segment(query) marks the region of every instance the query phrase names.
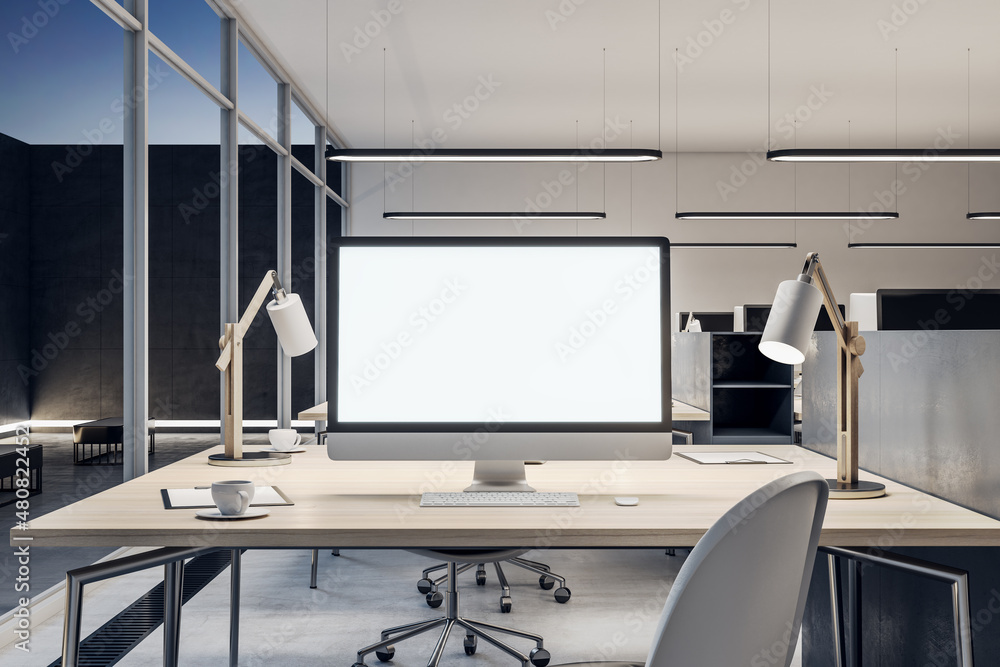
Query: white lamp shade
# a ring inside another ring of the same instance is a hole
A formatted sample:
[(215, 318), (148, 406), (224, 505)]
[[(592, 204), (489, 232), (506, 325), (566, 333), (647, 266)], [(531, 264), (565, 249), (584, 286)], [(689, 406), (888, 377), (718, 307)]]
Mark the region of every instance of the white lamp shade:
[(823, 299), (822, 293), (813, 284), (797, 280), (789, 280), (780, 283), (768, 317), (759, 347), (762, 354), (778, 362), (792, 365), (802, 363), (810, 343), (811, 337)]
[(267, 304), (266, 309), (284, 352), (290, 356), (297, 357), (315, 348), (318, 342), (307, 316), (300, 298), (297, 294), (291, 293), (279, 304), (274, 299)]

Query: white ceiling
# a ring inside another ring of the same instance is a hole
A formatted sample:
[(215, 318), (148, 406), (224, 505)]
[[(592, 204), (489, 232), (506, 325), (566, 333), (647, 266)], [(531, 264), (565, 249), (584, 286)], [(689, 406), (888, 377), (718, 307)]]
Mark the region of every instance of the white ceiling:
[[(382, 147), (384, 122), (387, 146), (410, 145), (412, 131), (417, 141), (437, 135), (450, 147), (572, 147), (600, 137), (603, 117), (620, 129), (608, 129), (609, 146), (674, 149), (675, 118), (681, 151), (760, 151), (770, 135), (778, 147), (840, 147), (853, 146), (890, 146), (898, 140), (899, 146), (931, 146), (940, 131), (951, 131), (955, 147), (972, 147), (1000, 146), (1000, 2), (989, 0), (770, 0), (715, 0), (401, 0), (396, 15), (385, 10), (396, 0), (240, 0), (236, 7), (321, 109), (328, 109), (330, 123), (351, 147)], [(482, 77), (500, 83), (482, 102), (473, 98)], [(794, 136), (784, 116), (799, 109), (803, 121)], [(466, 100), (474, 110), (461, 117), (452, 108)], [(674, 50), (694, 58), (675, 67)], [(829, 92), (828, 99), (810, 98), (813, 89)], [(367, 29), (374, 34), (368, 45), (357, 36)], [(384, 27), (376, 23), (374, 14), (391, 18)]]

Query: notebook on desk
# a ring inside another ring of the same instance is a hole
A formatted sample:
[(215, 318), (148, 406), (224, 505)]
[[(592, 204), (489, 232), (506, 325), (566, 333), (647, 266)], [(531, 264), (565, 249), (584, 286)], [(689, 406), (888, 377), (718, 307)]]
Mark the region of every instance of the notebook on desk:
[[(196, 487), (183, 489), (161, 489), (161, 495), (165, 509), (201, 509), (215, 507), (210, 487)], [(288, 499), (278, 487), (272, 486), (256, 486), (254, 492), (254, 497), (250, 507), (293, 505), (294, 503)]]

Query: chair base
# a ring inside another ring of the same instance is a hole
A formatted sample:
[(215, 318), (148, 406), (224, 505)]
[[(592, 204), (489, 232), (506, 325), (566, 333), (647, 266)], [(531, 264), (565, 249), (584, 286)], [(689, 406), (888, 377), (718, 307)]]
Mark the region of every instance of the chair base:
[[(550, 655), (543, 645), (543, 638), (539, 635), (462, 617), (459, 612), (459, 596), (456, 586), (457, 567), (455, 562), (448, 562), (447, 569), (446, 613), (444, 617), (389, 628), (382, 631), (380, 641), (359, 650), (353, 667), (368, 667), (364, 661), (365, 656), (374, 652), (381, 662), (391, 661), (395, 653), (395, 643), (441, 627), (441, 632), (427, 666), (438, 667), (451, 630), (458, 626), (466, 631), (464, 643), (466, 655), (475, 654), (479, 637), (521, 662), (522, 667), (546, 667), (550, 660)], [(536, 646), (526, 655), (486, 631), (498, 632), (534, 641)]]
[[(554, 599), (561, 604), (568, 602), (571, 597), (571, 592), (566, 585), (566, 578), (552, 572), (548, 565), (518, 557), (514, 557), (503, 561), (539, 575), (539, 586), (544, 590), (551, 590), (557, 582), (559, 586), (554, 592)], [(431, 572), (446, 568), (446, 564), (442, 563), (425, 569), (417, 585), (418, 591), (425, 594), (427, 604), (433, 608), (439, 607), (444, 601), (443, 595), (438, 591), (438, 586), (447, 579), (447, 574), (432, 581), (429, 577)], [(499, 561), (494, 561), (496, 572), (501, 588), (500, 607), (501, 613), (510, 613), (513, 603), (510, 593), (510, 587)], [(486, 584), (485, 564), (479, 563), (476, 572), (476, 583), (481, 586)], [(457, 574), (472, 568), (471, 562), (458, 567)]]

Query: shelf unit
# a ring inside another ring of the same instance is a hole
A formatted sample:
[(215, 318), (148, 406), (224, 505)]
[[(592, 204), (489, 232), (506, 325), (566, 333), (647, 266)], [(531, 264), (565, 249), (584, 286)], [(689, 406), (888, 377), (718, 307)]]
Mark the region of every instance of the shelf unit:
[(770, 360), (758, 351), (761, 333), (728, 332), (711, 334), (711, 359), (710, 440), (712, 444), (791, 444), (793, 440), (794, 412), (794, 392), (793, 367)]

